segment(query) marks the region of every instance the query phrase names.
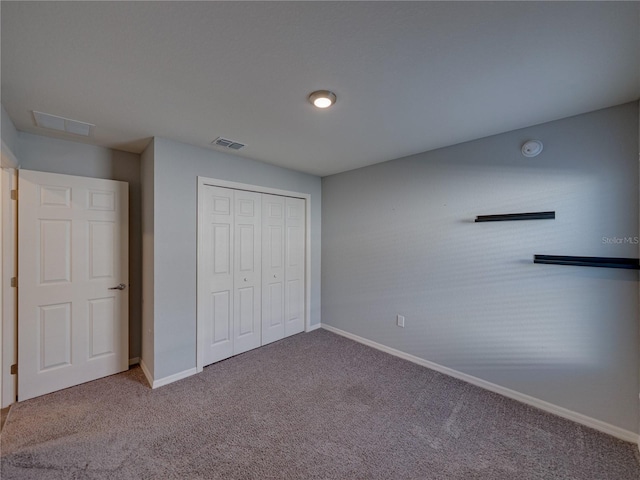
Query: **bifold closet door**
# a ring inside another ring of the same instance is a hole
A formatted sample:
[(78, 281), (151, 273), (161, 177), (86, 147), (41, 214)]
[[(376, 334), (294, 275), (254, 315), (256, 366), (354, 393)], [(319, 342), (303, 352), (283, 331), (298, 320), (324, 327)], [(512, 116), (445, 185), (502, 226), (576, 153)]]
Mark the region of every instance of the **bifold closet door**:
[(263, 216), (263, 261), (262, 344), (264, 345), (291, 335), (304, 331), (304, 304), (305, 200), (274, 195), (262, 194)]
[(285, 197), (285, 204), (285, 314), (284, 337), (304, 332), (305, 295), (304, 291), (305, 279), (304, 270), (305, 248), (305, 199)]
[(263, 219), (262, 252), (262, 344), (264, 345), (280, 339), (284, 338), (285, 314), (285, 301), (284, 297), (285, 285), (285, 197), (267, 194), (262, 194)]
[(204, 230), (202, 238), (205, 245), (202, 261), (209, 271), (205, 278), (208, 283), (206, 291), (207, 298), (201, 299), (204, 319), (203, 328), (204, 343), (203, 364), (207, 365), (261, 345), (260, 321), (261, 289), (261, 219), (260, 194), (219, 187), (206, 186), (202, 226)]
[(234, 190), (235, 205), (234, 228), (234, 303), (233, 325), (234, 329), (234, 340), (233, 355), (261, 346), (261, 302), (262, 279), (261, 272), (262, 258), (261, 240), (262, 234), (261, 227), (262, 221), (261, 194), (253, 192)]
[(233, 190), (219, 187), (206, 186), (202, 214), (204, 218), (201, 224), (203, 245), (202, 252), (202, 268), (207, 268), (207, 273), (204, 277), (207, 287), (203, 296), (198, 301), (201, 305), (203, 316), (202, 330), (204, 339), (203, 344), (203, 364), (206, 365), (233, 356), (233, 319), (234, 275), (233, 269), (234, 247), (234, 201)]
[(202, 244), (199, 268), (207, 269), (199, 281), (205, 281), (205, 288), (199, 287), (198, 306), (203, 338), (203, 366), (304, 331), (305, 293), (305, 200), (301, 199), (206, 185), (201, 213), (199, 240)]

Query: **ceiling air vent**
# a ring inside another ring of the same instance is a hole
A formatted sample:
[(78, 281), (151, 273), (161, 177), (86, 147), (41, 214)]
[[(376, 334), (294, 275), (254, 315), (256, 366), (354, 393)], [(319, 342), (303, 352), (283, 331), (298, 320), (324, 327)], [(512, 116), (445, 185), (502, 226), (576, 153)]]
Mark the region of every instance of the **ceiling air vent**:
[(88, 123), (74, 120), (37, 111), (33, 111), (36, 126), (40, 127), (83, 136), (90, 136), (92, 129), (95, 125)]
[(235, 150), (239, 150), (245, 146), (245, 144), (244, 144), (220, 137), (218, 137), (210, 144), (214, 145), (219, 146)]

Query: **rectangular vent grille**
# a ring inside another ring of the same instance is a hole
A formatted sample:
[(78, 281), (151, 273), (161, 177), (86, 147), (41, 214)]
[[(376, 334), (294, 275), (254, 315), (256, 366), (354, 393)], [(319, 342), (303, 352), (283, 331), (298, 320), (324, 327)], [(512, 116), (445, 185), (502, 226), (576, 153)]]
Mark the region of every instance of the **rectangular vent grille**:
[(40, 127), (83, 136), (90, 136), (92, 129), (95, 125), (88, 123), (74, 120), (37, 111), (33, 111), (36, 126)]
[(245, 144), (244, 144), (220, 137), (219, 137), (214, 140), (211, 144), (235, 150), (239, 150), (245, 146)]

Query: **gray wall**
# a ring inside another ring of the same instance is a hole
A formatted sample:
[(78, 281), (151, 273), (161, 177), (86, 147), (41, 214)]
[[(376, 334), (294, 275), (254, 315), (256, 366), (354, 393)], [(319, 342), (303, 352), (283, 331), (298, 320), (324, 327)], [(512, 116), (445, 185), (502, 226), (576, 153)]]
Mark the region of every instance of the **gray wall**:
[(18, 137), (18, 133), (12, 121), (3, 106), (0, 103), (0, 133), (2, 141), (15, 157), (16, 155)]
[(154, 282), (154, 379), (160, 379), (196, 366), (196, 233), (197, 177), (202, 176), (311, 194), (311, 325), (318, 324), (320, 320), (321, 178), (304, 174), (240, 157), (158, 138), (154, 142)]
[(142, 280), (141, 209), (140, 168), (140, 156), (136, 154), (20, 132), (18, 136), (17, 153), (23, 169), (116, 180), (129, 182), (129, 252), (130, 258), (129, 277), (130, 281), (129, 334), (129, 358), (139, 357), (141, 352), (141, 284)]
[[(638, 103), (632, 103), (322, 178), (322, 321), (326, 324), (628, 430), (638, 432), (639, 353), (638, 330), (638, 275), (637, 271), (532, 264), (533, 254), (638, 257)], [(476, 215), (555, 210), (556, 220), (486, 223), (472, 223)], [(544, 141), (544, 151), (536, 158), (525, 158), (519, 153), (522, 142), (534, 138)], [(395, 314), (406, 315), (406, 328), (395, 327)], [(616, 243), (615, 238), (635, 237), (631, 243)]]
[(154, 179), (154, 147), (155, 141), (153, 139), (141, 155), (141, 180), (142, 196), (141, 215), (142, 237), (142, 329), (141, 362), (153, 378), (154, 375), (154, 335), (153, 331), (154, 315)]

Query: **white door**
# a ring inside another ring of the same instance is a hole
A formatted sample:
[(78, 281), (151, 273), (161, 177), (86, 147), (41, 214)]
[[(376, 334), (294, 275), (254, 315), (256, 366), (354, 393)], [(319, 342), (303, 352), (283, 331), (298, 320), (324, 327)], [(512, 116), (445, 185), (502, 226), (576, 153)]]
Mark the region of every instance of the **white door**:
[(304, 331), (306, 309), (305, 301), (306, 204), (304, 199), (202, 184), (199, 188), (198, 231), (198, 363), (204, 366), (300, 332)]
[(262, 283), (261, 268), (261, 221), (262, 213), (260, 193), (236, 190), (234, 194), (234, 299), (234, 341), (233, 354), (239, 354), (261, 345), (261, 287)]
[(128, 369), (128, 233), (128, 184), (123, 182), (21, 170), (19, 174), (18, 227), (18, 399), (23, 400), (120, 372)]
[(199, 314), (204, 320), (202, 327), (203, 341), (203, 366), (261, 346), (261, 255), (261, 221), (262, 211), (260, 194), (220, 187), (205, 186), (200, 225), (200, 240), (206, 247), (201, 249), (200, 268), (207, 269), (201, 279), (206, 285), (201, 294), (204, 298), (198, 300)]
[(234, 213), (233, 189), (205, 186), (200, 225), (201, 242), (206, 246), (201, 249), (201, 268), (206, 270), (202, 278), (205, 288), (201, 290), (203, 298), (198, 299), (200, 310), (199, 315), (203, 320), (202, 329), (203, 339), (203, 364), (206, 365), (233, 356), (234, 260)]
[(285, 278), (286, 282), (285, 295), (285, 337), (304, 331), (305, 295), (304, 273), (305, 253), (305, 199), (286, 197), (285, 202), (285, 222), (286, 228), (285, 251)]
[(285, 273), (284, 269), (285, 253), (285, 197), (267, 194), (262, 194), (263, 219), (262, 258), (262, 345), (284, 338), (284, 305)]

